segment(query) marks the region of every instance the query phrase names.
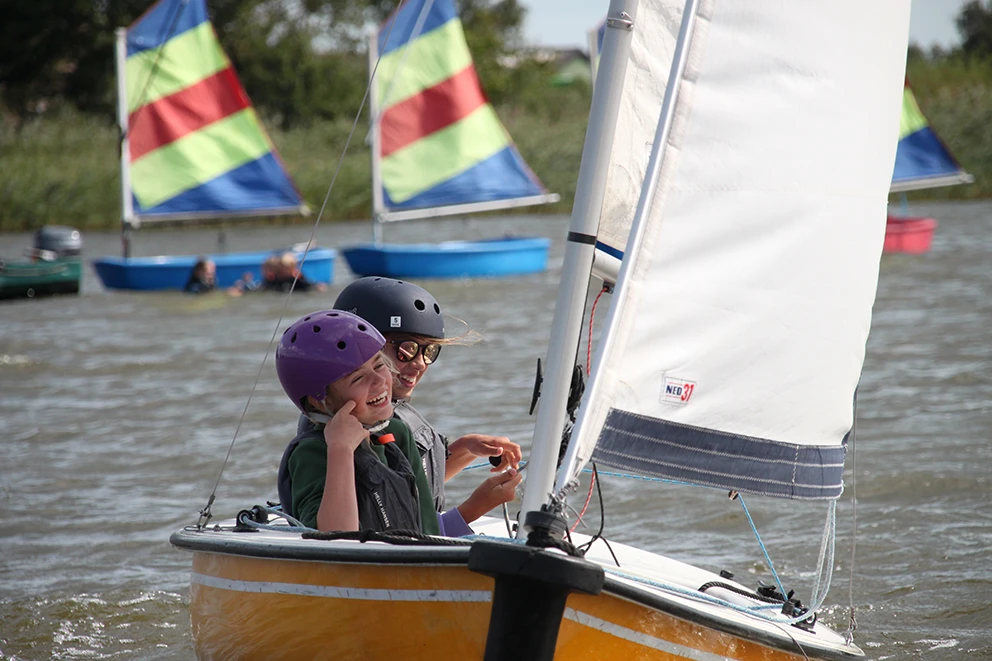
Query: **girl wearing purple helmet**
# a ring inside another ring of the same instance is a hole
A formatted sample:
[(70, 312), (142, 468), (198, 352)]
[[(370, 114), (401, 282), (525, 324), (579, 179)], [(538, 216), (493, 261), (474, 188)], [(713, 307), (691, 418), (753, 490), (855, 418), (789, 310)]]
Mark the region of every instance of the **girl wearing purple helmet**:
[(410, 529), (438, 535), (439, 527), (429, 485), (408, 427), (392, 415), (392, 368), (382, 349), (386, 341), (375, 328), (356, 315), (340, 310), (324, 310), (304, 316), (285, 330), (276, 352), (276, 369), (284, 390), (300, 411), (315, 423), (314, 429), (297, 435), (286, 449), (279, 470), (279, 493), (284, 509), (307, 526), (324, 531)]

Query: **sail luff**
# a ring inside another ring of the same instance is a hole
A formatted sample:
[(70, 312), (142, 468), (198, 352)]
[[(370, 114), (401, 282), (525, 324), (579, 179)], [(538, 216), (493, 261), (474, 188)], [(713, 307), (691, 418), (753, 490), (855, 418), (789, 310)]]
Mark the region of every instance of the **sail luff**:
[[(853, 0), (824, 4), (706, 0), (698, 20), (671, 132), (654, 202), (645, 211), (643, 240), (626, 246), (620, 297), (614, 295), (604, 342), (594, 365), (595, 374), (572, 439), (582, 448), (558, 484), (566, 484), (593, 450), (598, 461), (649, 475), (747, 492), (802, 499), (835, 498), (841, 493), (845, 440), (852, 426), (854, 392), (861, 374), (884, 232), (885, 206), (895, 153), (908, 26), (908, 1), (891, 0), (866, 6)], [(674, 2), (651, 2), (651, 14), (662, 23), (671, 15)]]
[[(639, 0), (611, 0), (608, 15), (616, 21), (606, 36), (596, 90), (593, 96), (580, 166), (549, 343), (545, 376), (538, 405), (534, 436), (521, 509), (521, 522), (525, 521), (527, 512), (537, 511), (546, 503), (554, 484), (554, 474), (561, 441), (561, 432), (583, 321), (583, 315), (595, 250), (595, 237), (606, 184), (608, 158), (613, 146), (614, 127), (617, 121), (621, 92), (627, 70), (633, 29), (636, 33)], [(519, 526), (518, 536), (524, 535), (524, 526)]]
[(377, 29), (369, 32), (368, 41), (368, 68), (370, 77), (369, 96), (370, 138), (370, 153), (373, 207), (372, 212), (373, 234), (377, 238), (379, 234), (378, 225), (380, 217), (384, 210), (382, 183), (382, 178), (379, 158), (381, 138), (380, 133), (380, 100), (377, 86), (374, 79), (377, 72), (377, 63), (379, 59), (379, 35)]
[[(614, 345), (621, 330), (617, 320), (631, 283), (627, 273), (637, 265), (638, 249), (643, 239), (647, 215), (656, 194), (659, 174), (664, 164), (666, 153), (664, 148), (672, 129), (676, 104), (682, 87), (698, 14), (703, 8), (703, 0), (686, 0), (672, 57), (669, 81), (661, 106), (651, 152), (647, 165), (644, 182), (634, 215), (628, 247), (629, 255), (621, 263), (608, 314), (604, 334), (597, 348), (597, 355), (607, 354)], [(602, 369), (597, 369), (591, 378), (587, 394), (573, 429), (573, 440), (569, 445), (555, 484), (556, 491), (560, 491), (577, 476), (580, 467), (588, 461), (595, 445), (596, 436), (605, 416), (601, 410), (598, 416), (588, 414), (587, 409), (596, 409), (602, 400)], [(603, 361), (597, 356), (597, 365)], [(591, 426), (596, 432), (587, 431)]]
[(119, 147), (121, 202), (121, 219), (122, 227), (126, 228), (134, 224), (134, 216), (133, 199), (131, 190), (129, 120), (127, 101), (126, 64), (127, 52), (127, 32), (125, 28), (116, 28), (115, 33), (115, 61), (117, 100), (117, 116), (120, 135)]

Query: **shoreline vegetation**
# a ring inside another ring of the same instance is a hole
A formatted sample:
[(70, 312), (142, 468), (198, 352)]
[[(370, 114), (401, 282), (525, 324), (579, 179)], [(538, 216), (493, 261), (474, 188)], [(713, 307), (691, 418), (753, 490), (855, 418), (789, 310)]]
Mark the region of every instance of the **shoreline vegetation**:
[[(0, 232), (29, 231), (46, 224), (68, 225), (83, 230), (113, 230), (119, 226), (120, 208), (118, 132), (110, 117), (84, 114), (67, 106), (20, 122), (4, 119), (0, 127)], [(983, 59), (927, 58), (909, 51), (908, 75), (920, 106), (943, 141), (975, 179), (973, 184), (909, 193), (909, 200), (968, 200), (992, 198), (992, 74), (992, 62)], [(549, 190), (562, 196), (558, 204), (529, 208), (526, 213), (567, 214), (571, 211), (591, 96), (588, 86), (579, 84), (568, 87), (547, 87), (539, 103), (501, 104), (497, 111), (526, 161)], [(263, 117), (268, 133), (313, 214), (319, 211), (351, 128), (351, 119), (317, 120), (285, 129)], [(363, 119), (356, 129), (321, 222), (368, 219), (371, 209), (369, 149), (364, 140), (368, 122)], [(313, 223), (313, 218), (259, 219), (258, 223)]]

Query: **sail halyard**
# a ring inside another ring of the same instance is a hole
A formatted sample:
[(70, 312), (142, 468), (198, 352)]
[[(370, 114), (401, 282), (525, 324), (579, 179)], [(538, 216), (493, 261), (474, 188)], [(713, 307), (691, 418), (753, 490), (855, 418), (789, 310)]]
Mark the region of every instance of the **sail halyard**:
[(370, 66), (376, 66), (372, 97), (373, 139), (373, 216), (377, 223), (511, 208), (556, 202), (560, 197), (548, 193), (524, 161), (482, 91), (457, 13), (450, 0), (420, 0), (403, 3), (373, 36), (378, 65), (370, 56)]
[(118, 112), (122, 133), (122, 173), (123, 221), (127, 227), (149, 222), (251, 217), (306, 213), (306, 208), (220, 45), (202, 0), (160, 0), (126, 30), (123, 59), (118, 53)]
[[(702, 0), (668, 140), (653, 148), (666, 158), (656, 177), (659, 189), (652, 204), (643, 198), (637, 214), (637, 240), (621, 240), (624, 262), (590, 383), (556, 487), (566, 486), (589, 459), (639, 473), (744, 492), (803, 499), (832, 499), (841, 493), (845, 442), (853, 421), (853, 400), (863, 361), (884, 231), (885, 205), (896, 148), (898, 110), (908, 27), (908, 3), (894, 0), (866, 8), (852, 1), (827, 6), (734, 4)], [(664, 30), (647, 22), (677, 9), (674, 2), (657, 2), (639, 21), (655, 35)], [(837, 254), (846, 254), (844, 269), (837, 268)], [(851, 153), (860, 155), (852, 170)], [(775, 52), (758, 44), (776, 44)]]

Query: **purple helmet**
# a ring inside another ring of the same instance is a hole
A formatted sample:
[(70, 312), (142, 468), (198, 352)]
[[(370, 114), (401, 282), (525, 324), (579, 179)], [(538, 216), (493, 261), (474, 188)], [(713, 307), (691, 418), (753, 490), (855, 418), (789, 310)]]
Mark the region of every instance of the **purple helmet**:
[(308, 314), (295, 322), (283, 333), (275, 354), (276, 370), (283, 389), (298, 408), (305, 414), (305, 396), (311, 396), (323, 402), (327, 386), (361, 366), (383, 348), (385, 341), (382, 335), (373, 326), (357, 315), (338, 310), (323, 310)]

